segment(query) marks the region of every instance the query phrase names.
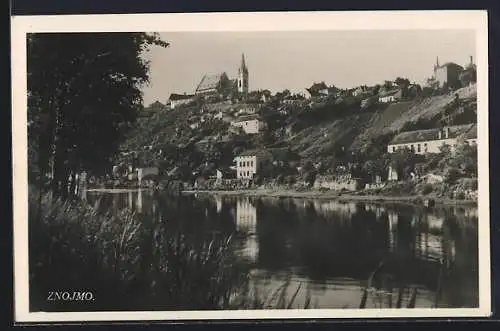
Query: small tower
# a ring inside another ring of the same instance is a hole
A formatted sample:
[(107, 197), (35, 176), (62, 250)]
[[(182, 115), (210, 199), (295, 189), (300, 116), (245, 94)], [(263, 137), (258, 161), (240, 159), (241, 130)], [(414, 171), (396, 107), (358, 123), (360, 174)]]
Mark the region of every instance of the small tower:
[(244, 54), (242, 54), (241, 64), (238, 70), (238, 92), (245, 96), (248, 94), (248, 87), (249, 89), (248, 80), (248, 69), (246, 65), (245, 60)]
[(439, 67), (440, 66), (439, 63), (439, 59), (440, 58), (436, 57), (436, 64), (434, 66), (434, 71), (436, 71)]

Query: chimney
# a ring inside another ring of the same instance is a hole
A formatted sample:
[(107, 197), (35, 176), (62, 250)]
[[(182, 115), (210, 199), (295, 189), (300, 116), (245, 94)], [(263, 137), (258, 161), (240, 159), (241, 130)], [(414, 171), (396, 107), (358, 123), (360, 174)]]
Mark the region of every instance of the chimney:
[(470, 56), (470, 65), (473, 65), (473, 56)]

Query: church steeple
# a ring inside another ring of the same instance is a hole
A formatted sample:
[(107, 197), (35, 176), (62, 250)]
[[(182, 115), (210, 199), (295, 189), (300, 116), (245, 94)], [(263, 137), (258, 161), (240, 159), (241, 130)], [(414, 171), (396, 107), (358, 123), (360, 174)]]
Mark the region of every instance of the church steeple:
[(244, 53), (242, 53), (241, 64), (239, 70), (239, 72), (248, 72), (248, 69), (246, 65), (245, 60)]
[(249, 89), (248, 82), (248, 69), (246, 65), (244, 54), (245, 53), (242, 53), (241, 62), (240, 66), (238, 70), (238, 92), (244, 95), (248, 94), (248, 87)]

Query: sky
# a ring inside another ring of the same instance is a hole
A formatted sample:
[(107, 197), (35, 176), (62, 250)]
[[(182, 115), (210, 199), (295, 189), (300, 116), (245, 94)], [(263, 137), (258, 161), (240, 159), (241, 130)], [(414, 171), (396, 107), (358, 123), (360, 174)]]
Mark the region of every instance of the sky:
[(178, 32), (160, 33), (161, 38), (170, 43), (170, 47), (166, 48), (155, 47), (143, 56), (150, 61), (150, 83), (143, 88), (144, 105), (148, 105), (155, 101), (166, 102), (171, 93), (193, 93), (204, 74), (213, 74), (226, 72), (230, 78), (235, 78), (241, 61), (241, 54), (244, 53), (249, 73), (249, 90), (268, 89), (274, 93), (287, 89), (295, 93), (309, 87), (315, 82), (323, 82), (342, 88), (350, 88), (364, 84), (372, 85), (400, 77), (407, 77), (410, 81), (422, 84), (433, 72), (433, 67), (438, 56), (440, 64), (447, 62), (454, 62), (463, 66), (470, 62), (470, 56), (476, 57), (475, 31), (471, 30), (422, 30), (404, 31), (386, 30), (342, 31), (241, 32)]

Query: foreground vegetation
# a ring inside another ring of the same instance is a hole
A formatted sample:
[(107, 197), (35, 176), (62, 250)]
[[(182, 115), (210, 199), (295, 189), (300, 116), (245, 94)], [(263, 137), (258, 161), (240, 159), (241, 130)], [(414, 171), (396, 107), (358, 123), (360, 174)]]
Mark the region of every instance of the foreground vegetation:
[[(165, 223), (158, 221), (153, 214), (139, 215), (129, 210), (99, 212), (99, 201), (94, 207), (79, 201), (64, 201), (47, 192), (42, 196), (40, 206), (38, 192), (31, 190), (29, 204), (30, 258), (30, 302), (32, 310), (55, 311), (136, 310), (195, 310), (277, 308), (291, 308), (295, 297), (288, 298), (289, 283), (285, 283), (276, 292), (265, 295), (253, 290), (249, 281), (249, 267), (237, 258), (231, 248), (231, 237), (217, 238), (196, 244), (183, 235), (171, 234)], [(47, 296), (52, 291), (71, 291), (92, 292), (93, 301), (48, 301)], [(304, 308), (311, 304), (306, 300)]]

